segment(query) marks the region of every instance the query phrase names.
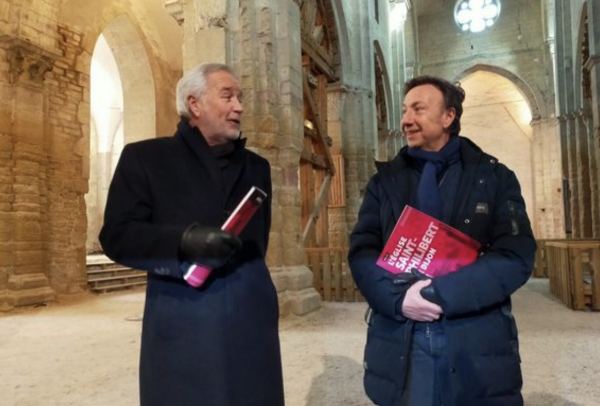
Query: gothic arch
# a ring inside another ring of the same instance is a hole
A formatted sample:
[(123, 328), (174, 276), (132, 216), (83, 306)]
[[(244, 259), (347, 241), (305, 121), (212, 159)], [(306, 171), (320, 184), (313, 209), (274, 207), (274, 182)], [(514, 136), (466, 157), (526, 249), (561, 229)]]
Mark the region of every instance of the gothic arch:
[[(88, 154), (83, 157), (87, 169), (88, 192), (85, 197), (87, 216), (87, 237), (86, 252), (95, 252), (101, 249), (97, 239), (106, 197), (107, 189), (106, 185), (112, 176), (112, 171), (124, 144), (148, 138), (155, 138), (157, 134), (171, 132), (176, 118), (174, 106), (174, 93), (175, 71), (160, 61), (160, 56), (166, 54), (157, 38), (160, 34), (143, 25), (144, 12), (136, 2), (126, 5), (120, 3), (108, 5), (102, 2), (86, 2), (79, 0), (68, 0), (62, 3), (58, 18), (60, 22), (81, 37), (82, 52), (75, 56), (77, 70), (81, 75), (81, 85), (88, 94), (91, 90), (91, 62), (98, 39), (102, 34), (115, 59), (122, 88), (123, 101), (122, 126), (123, 141), (109, 146), (110, 150), (100, 153), (97, 146), (91, 144), (94, 139), (90, 126), (82, 128), (83, 136), (89, 146)], [(95, 119), (88, 100), (88, 107), (80, 106), (80, 114), (93, 126)], [(161, 89), (162, 98), (156, 98), (157, 89)]]
[[(180, 58), (173, 58), (167, 48), (166, 39), (171, 39), (167, 29), (146, 23), (157, 16), (149, 14), (150, 5), (139, 0), (123, 3), (90, 2), (85, 0), (63, 0), (57, 18), (63, 24), (79, 34), (84, 52), (77, 56), (77, 71), (88, 73), (95, 44), (100, 34), (104, 34), (117, 59), (124, 86), (124, 92), (130, 90), (129, 82), (133, 91), (144, 87), (146, 96), (150, 93), (149, 85), (153, 94), (157, 94), (160, 88), (161, 98), (153, 98), (153, 103), (146, 112), (145, 121), (154, 128), (150, 134), (170, 134), (177, 118), (175, 110), (175, 85), (181, 74)], [(138, 72), (127, 65), (136, 59), (142, 58), (144, 67)], [(176, 21), (169, 17), (170, 25), (163, 22), (160, 24), (178, 27)], [(168, 63), (172, 60), (177, 61), (178, 66), (173, 66)], [(138, 105), (135, 109), (142, 109)]]
[(393, 116), (390, 111), (390, 105), (392, 107), (390, 79), (383, 51), (379, 42), (374, 40), (374, 67), (375, 89), (375, 95), (374, 100), (375, 104), (377, 131), (378, 155), (378, 159), (383, 160), (391, 159), (395, 155), (394, 140), (394, 133), (390, 130), (391, 126), (391, 120)]
[(589, 25), (588, 18), (588, 4), (584, 3), (581, 11), (578, 29), (577, 46), (574, 75), (575, 83), (574, 90), (576, 107), (585, 110), (590, 108), (591, 96), (591, 80), (589, 68), (585, 66), (590, 57)]
[(156, 136), (156, 101), (154, 81), (148, 55), (134, 26), (127, 16), (122, 15), (109, 22), (102, 33), (110, 47), (116, 60), (123, 88), (124, 108), (124, 142), (126, 143)]
[(532, 121), (536, 121), (542, 119), (547, 119), (547, 113), (544, 108), (540, 108), (540, 104), (537, 100), (543, 100), (542, 96), (537, 92), (527, 83), (519, 77), (511, 72), (503, 68), (486, 64), (477, 64), (466, 69), (455, 77), (453, 81), (459, 81), (469, 75), (478, 71), (486, 71), (494, 73), (504, 77), (512, 82), (517, 87), (524, 97), (530, 107), (532, 115)]

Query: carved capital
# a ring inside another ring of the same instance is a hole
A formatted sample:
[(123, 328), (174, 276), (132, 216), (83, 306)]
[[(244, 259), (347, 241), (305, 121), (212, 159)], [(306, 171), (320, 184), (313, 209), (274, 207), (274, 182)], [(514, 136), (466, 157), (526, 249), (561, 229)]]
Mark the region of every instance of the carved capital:
[(164, 3), (164, 7), (169, 14), (174, 18), (178, 25), (182, 25), (185, 19), (184, 16), (184, 10), (185, 0), (173, 0)]
[(9, 64), (9, 83), (14, 84), (22, 80), (37, 84), (42, 84), (46, 73), (52, 70), (54, 65), (53, 60), (49, 57), (35, 52), (25, 47), (18, 45), (12, 45), (7, 49), (6, 57)]

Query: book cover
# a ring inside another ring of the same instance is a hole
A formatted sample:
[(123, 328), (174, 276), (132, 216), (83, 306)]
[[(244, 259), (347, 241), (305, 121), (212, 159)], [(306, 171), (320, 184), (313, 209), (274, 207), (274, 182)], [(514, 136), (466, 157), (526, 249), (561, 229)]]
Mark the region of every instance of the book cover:
[(394, 274), (405, 272), (410, 272), (413, 267), (430, 277), (437, 277), (454, 271), (475, 261), (480, 252), (480, 246), (479, 242), (450, 226), (408, 205), (404, 209), (385, 246), (376, 264)]
[[(253, 186), (237, 206), (222, 226), (221, 229), (238, 236), (259, 208), (267, 196), (266, 192), (255, 186)], [(212, 269), (208, 267), (198, 264), (193, 264), (184, 275), (184, 279), (193, 287), (198, 287), (202, 285), (211, 273)]]

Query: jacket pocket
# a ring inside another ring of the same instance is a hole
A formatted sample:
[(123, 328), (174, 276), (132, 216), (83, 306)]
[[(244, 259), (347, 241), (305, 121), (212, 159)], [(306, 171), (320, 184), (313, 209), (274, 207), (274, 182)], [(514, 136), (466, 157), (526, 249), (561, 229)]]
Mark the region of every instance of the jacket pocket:
[(366, 393), (373, 402), (378, 405), (390, 405), (397, 404), (402, 394), (407, 371), (408, 345), (405, 332), (408, 327), (408, 323), (401, 323), (385, 318), (379, 314), (375, 314), (368, 329), (363, 365), (365, 370), (364, 383)]

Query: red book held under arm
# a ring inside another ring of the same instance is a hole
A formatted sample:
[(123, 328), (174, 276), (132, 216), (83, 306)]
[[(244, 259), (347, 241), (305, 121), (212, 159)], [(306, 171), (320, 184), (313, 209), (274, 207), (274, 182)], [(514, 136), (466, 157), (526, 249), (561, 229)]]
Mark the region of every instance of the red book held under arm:
[[(264, 191), (257, 187), (253, 186), (221, 227), (222, 230), (227, 231), (238, 236), (264, 201), (267, 195)], [(203, 284), (210, 274), (213, 269), (199, 264), (193, 264), (183, 277), (192, 287), (199, 287)]]
[(404, 209), (385, 246), (376, 264), (394, 274), (405, 272), (410, 272), (414, 268), (430, 277), (440, 276), (454, 271), (475, 261), (480, 251), (480, 243), (472, 238), (450, 226), (407, 205)]

